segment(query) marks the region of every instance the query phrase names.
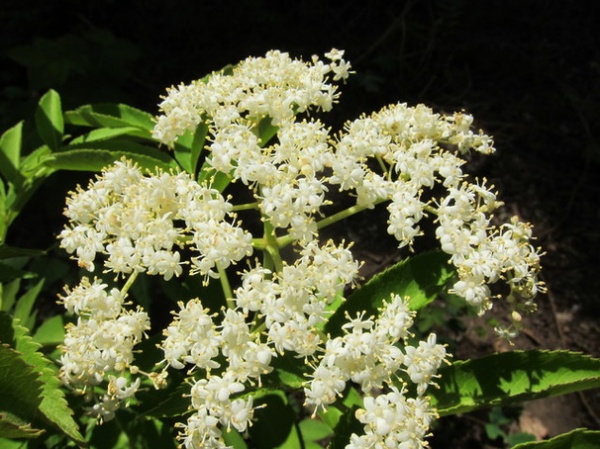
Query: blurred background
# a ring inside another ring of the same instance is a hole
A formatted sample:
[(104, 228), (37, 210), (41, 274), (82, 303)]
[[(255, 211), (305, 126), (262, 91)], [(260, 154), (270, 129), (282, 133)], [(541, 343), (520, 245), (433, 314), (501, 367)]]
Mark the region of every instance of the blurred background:
[[(2, 130), (31, 115), (40, 96), (51, 87), (60, 93), (65, 110), (91, 102), (122, 102), (156, 114), (159, 98), (168, 86), (191, 81), (251, 55), (256, 57), (276, 48), (297, 57), (321, 56), (333, 47), (344, 49), (356, 72), (342, 88), (341, 104), (324, 119), (334, 126), (390, 103), (426, 104), (440, 112), (466, 111), (476, 117), (476, 126), (495, 137), (497, 155), (474, 162), (474, 172), (497, 186), (508, 212), (534, 224), (537, 243), (547, 251), (543, 261), (548, 293), (540, 299), (540, 321), (532, 322), (526, 345), (551, 348), (568, 348), (600, 356), (600, 228), (600, 186), (597, 175), (600, 164), (600, 19), (595, 2), (533, 1), (418, 0), (316, 1), (279, 2), (263, 0), (216, 1), (94, 0), (56, 0), (52, 1), (2, 0), (0, 7), (0, 124)], [(42, 248), (50, 246), (61, 224), (64, 193), (82, 179), (82, 174), (63, 174), (49, 181), (48, 188), (36, 196), (15, 227), (8, 244)], [(597, 411), (579, 403), (580, 421), (598, 429)], [(464, 354), (495, 348), (493, 342), (472, 340)]]

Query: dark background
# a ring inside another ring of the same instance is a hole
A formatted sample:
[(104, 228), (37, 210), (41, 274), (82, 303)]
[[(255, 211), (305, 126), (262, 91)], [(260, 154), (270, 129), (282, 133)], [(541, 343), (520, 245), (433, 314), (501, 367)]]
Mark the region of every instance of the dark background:
[[(600, 38), (598, 9), (594, 1), (519, 1), (431, 0), (310, 1), (282, 2), (259, 0), (224, 1), (2, 0), (0, 14), (0, 130), (30, 116), (38, 99), (50, 87), (60, 92), (65, 109), (92, 102), (124, 102), (156, 114), (159, 98), (167, 86), (192, 80), (251, 55), (258, 56), (273, 48), (306, 58), (335, 48), (344, 49), (356, 72), (342, 89), (341, 103), (326, 120), (335, 125), (393, 102), (425, 103), (442, 113), (463, 109), (475, 116), (476, 125), (495, 137), (497, 154), (475, 164), (476, 175), (489, 178), (500, 191), (508, 212), (534, 224), (538, 243), (546, 252), (543, 262), (548, 294), (541, 297), (542, 310), (547, 312), (545, 337), (536, 336), (543, 347), (566, 347), (600, 356), (600, 275), (599, 186), (596, 175), (600, 161)], [(7, 243), (45, 247), (61, 225), (61, 202), (50, 200), (51, 187), (34, 198), (31, 208), (43, 217), (32, 225), (22, 221)], [(76, 175), (49, 180), (57, 192), (72, 187)], [(570, 314), (570, 321), (560, 324), (556, 314)], [(586, 425), (599, 426), (592, 416)]]

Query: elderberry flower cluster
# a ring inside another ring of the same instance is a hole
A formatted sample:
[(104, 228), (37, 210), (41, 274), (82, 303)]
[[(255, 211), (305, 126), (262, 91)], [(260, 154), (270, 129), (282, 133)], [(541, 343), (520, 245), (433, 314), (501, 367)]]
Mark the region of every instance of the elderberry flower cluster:
[(62, 349), (60, 377), (64, 383), (86, 395), (88, 400), (94, 399), (94, 387), (108, 380), (106, 392), (87, 412), (105, 421), (113, 418), (115, 412), (126, 399), (133, 397), (140, 385), (141, 379), (137, 378), (132, 382), (128, 373), (135, 374), (139, 370), (133, 365), (134, 357), (133, 347), (141, 341), (143, 335), (150, 327), (148, 314), (138, 307), (135, 311), (124, 309), (124, 295), (117, 289), (106, 292), (107, 285), (96, 279), (91, 283), (85, 276), (77, 287), (67, 290), (61, 299), (67, 311), (78, 315), (77, 323), (68, 323)]
[[(426, 107), (396, 104), (349, 122), (336, 134), (307, 112), (331, 110), (339, 95), (335, 82), (348, 78), (350, 67), (339, 50), (330, 51), (325, 63), (315, 56), (307, 63), (275, 50), (192, 83), (167, 90), (153, 134), (156, 139), (173, 147), (179, 137), (200, 127), (206, 132), (200, 181), (185, 172), (144, 171), (126, 158), (107, 168), (86, 188), (70, 193), (65, 213), (70, 223), (60, 235), (61, 246), (91, 272), (100, 264), (105, 271), (128, 280), (121, 290), (106, 291), (106, 284), (85, 279), (62, 299), (67, 310), (79, 317), (67, 330), (61, 372), (66, 384), (85, 390), (107, 381), (106, 393), (90, 412), (107, 420), (140, 385), (140, 378), (129, 384), (124, 372), (136, 373), (132, 351), (150, 325), (144, 311), (126, 311), (123, 307), (126, 293), (139, 274), (159, 275), (166, 281), (200, 274), (206, 283), (220, 281), (225, 297), (221, 309), (202, 297), (178, 302), (171, 321), (162, 331), (160, 373), (154, 376), (164, 382), (174, 371), (185, 371), (190, 405), (186, 422), (180, 424), (179, 440), (186, 449), (226, 447), (222, 432), (233, 429), (244, 434), (256, 415), (254, 390), (275, 370), (274, 361), (285, 357), (306, 365), (305, 405), (316, 412), (333, 404), (353, 384), (364, 394), (364, 403), (355, 416), (364, 426), (362, 434), (353, 434), (346, 448), (422, 448), (435, 412), (426, 395), (448, 355), (433, 333), (420, 342), (410, 331), (415, 314), (407, 299), (393, 293), (372, 316), (346, 314), (346, 323), (332, 335), (323, 330), (357, 280), (361, 263), (354, 258), (350, 244), (322, 240), (319, 230), (360, 211), (385, 203), (388, 211), (387, 232), (395, 237), (400, 248), (410, 249), (422, 231), (421, 221), (431, 217), (439, 244), (455, 270), (454, 292), (482, 313), (493, 306), (493, 283), (506, 285), (508, 302), (516, 313), (531, 309), (538, 289), (539, 252), (532, 246), (531, 228), (517, 219), (498, 225), (491, 218), (501, 204), (484, 181), (471, 182), (461, 170), (468, 152), (493, 153), (491, 137), (471, 129), (473, 118), (465, 113), (441, 115)], [(216, 176), (224, 176), (251, 199), (247, 204), (235, 203), (211, 183)], [(263, 234), (254, 236), (240, 221), (235, 212), (250, 211)], [(336, 209), (333, 194), (350, 196), (356, 202), (344, 210)], [(249, 265), (233, 283), (231, 266), (243, 260)], [(284, 258), (281, 251), (289, 244), (296, 251)], [(263, 261), (249, 259), (257, 251), (262, 252)]]
[(121, 160), (105, 170), (84, 190), (80, 188), (70, 194), (65, 212), (71, 224), (60, 233), (61, 245), (68, 253), (73, 253), (80, 266), (93, 272), (96, 256), (100, 254), (107, 258), (102, 262), (105, 269), (119, 275), (142, 272), (152, 275), (161, 275), (166, 281), (182, 273), (182, 263), (179, 248), (189, 248), (195, 255), (188, 260), (192, 267), (191, 272), (218, 278), (218, 269), (222, 269), (252, 253), (251, 234), (236, 224), (231, 205), (217, 190), (198, 184), (186, 173), (172, 174), (159, 171), (146, 176), (138, 166), (126, 160)]

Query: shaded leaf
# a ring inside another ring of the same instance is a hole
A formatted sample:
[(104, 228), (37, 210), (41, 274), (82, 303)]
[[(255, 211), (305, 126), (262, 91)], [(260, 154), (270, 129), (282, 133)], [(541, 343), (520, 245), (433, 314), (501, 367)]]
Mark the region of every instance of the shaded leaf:
[(250, 436), (251, 446), (263, 449), (273, 449), (277, 448), (288, 449), (301, 449), (302, 446), (295, 423), (296, 418), (293, 410), (290, 405), (286, 396), (282, 391), (274, 390), (267, 391), (265, 390), (261, 393), (254, 395), (255, 415), (255, 420), (248, 431)]
[(46, 254), (46, 251), (33, 249), (15, 247), (3, 244), (0, 244), (0, 259), (5, 259), (17, 257), (24, 257), (22, 256), (31, 257), (40, 256)]
[[(9, 413), (0, 412), (0, 438), (35, 438), (44, 433), (44, 429), (36, 429), (32, 427), (30, 423), (25, 423), (17, 417)], [(0, 446), (4, 448), (3, 444), (0, 440)]]
[(117, 128), (133, 126), (139, 129), (145, 130), (146, 137), (150, 138), (155, 123), (152, 115), (136, 108), (123, 104), (101, 103), (81, 106), (75, 110), (65, 112), (65, 118), (68, 124), (85, 126)]
[(70, 145), (80, 144), (84, 143), (111, 139), (122, 136), (143, 137), (147, 137), (147, 132), (135, 127), (110, 128), (106, 127), (103, 128), (95, 129), (70, 141)]
[(157, 167), (167, 171), (175, 166), (174, 160), (165, 160), (165, 157), (156, 158), (157, 154), (153, 152), (132, 152), (124, 150), (114, 150), (95, 148), (93, 149), (76, 149), (54, 154), (52, 159), (45, 162), (50, 167), (56, 169), (80, 171), (92, 171), (99, 172), (104, 168), (113, 164), (123, 157), (125, 157), (135, 162), (142, 168), (153, 172)]
[(403, 297), (409, 297), (411, 310), (418, 310), (435, 299), (437, 295), (447, 288), (454, 276), (454, 269), (448, 263), (449, 256), (441, 251), (436, 251), (417, 255), (401, 262), (376, 275), (364, 285), (350, 295), (346, 301), (336, 311), (330, 318), (324, 328), (331, 335), (336, 336), (342, 334), (342, 326), (346, 321), (345, 313), (354, 316), (365, 310), (367, 316), (378, 316), (378, 310), (384, 301), (389, 299), (392, 294), (397, 294)]

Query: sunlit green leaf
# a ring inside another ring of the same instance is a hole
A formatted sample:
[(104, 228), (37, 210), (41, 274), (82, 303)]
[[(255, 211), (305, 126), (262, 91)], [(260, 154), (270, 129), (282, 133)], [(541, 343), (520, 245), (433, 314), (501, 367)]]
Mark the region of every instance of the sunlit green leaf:
[(40, 99), (38, 107), (35, 113), (35, 122), (38, 133), (45, 144), (54, 151), (59, 151), (61, 145), (64, 132), (64, 122), (60, 96), (55, 90), (50, 90)]
[(299, 429), (301, 433), (302, 437), (304, 441), (312, 441), (316, 442), (327, 438), (333, 436), (333, 429), (323, 421), (316, 419), (307, 418), (303, 420), (299, 423)]
[(600, 360), (577, 353), (565, 351), (547, 351), (531, 350), (529, 351), (515, 351), (495, 354), (473, 360), (453, 362), (451, 366), (441, 368), (439, 372), (441, 377), (437, 382), (440, 387), (428, 390), (440, 415), (456, 414), (483, 407), (505, 405), (600, 387)]
[(45, 279), (42, 279), (30, 288), (17, 300), (13, 316), (20, 321), (23, 325), (31, 330), (35, 322), (36, 313), (33, 309), (33, 306), (44, 284)]
[(513, 447), (513, 449), (600, 449), (600, 430), (589, 430), (581, 428), (562, 434), (545, 441), (530, 442), (519, 444)]
[(44, 346), (51, 345), (57, 345), (63, 342), (64, 338), (64, 319), (62, 315), (56, 315), (47, 319), (37, 328), (35, 333), (33, 336), (34, 341)]
[(5, 177), (8, 181), (18, 185), (23, 182), (23, 178), (19, 171), (20, 163), (20, 159), (22, 148), (22, 132), (23, 122), (19, 122), (19, 123), (5, 131), (0, 138), (0, 174)]

